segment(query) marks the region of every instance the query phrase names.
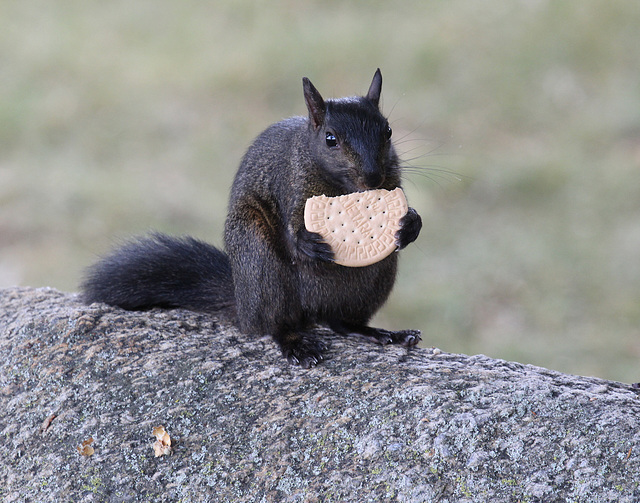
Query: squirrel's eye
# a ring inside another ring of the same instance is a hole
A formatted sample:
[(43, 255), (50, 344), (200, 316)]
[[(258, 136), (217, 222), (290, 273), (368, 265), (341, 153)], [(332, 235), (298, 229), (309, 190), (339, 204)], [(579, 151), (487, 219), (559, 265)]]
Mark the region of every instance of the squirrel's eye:
[(386, 139), (389, 140), (391, 138), (392, 134), (392, 130), (390, 126), (387, 126), (387, 128), (385, 132)]
[(326, 132), (326, 144), (329, 148), (333, 148), (337, 147), (338, 143), (336, 138), (334, 134), (328, 132), (327, 134)]

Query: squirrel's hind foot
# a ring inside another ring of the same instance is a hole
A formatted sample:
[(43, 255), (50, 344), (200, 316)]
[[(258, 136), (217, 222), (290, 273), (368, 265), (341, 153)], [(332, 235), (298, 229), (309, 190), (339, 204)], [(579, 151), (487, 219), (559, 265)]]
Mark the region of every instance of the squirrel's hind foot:
[(327, 349), (327, 345), (315, 334), (309, 332), (297, 333), (289, 334), (285, 337), (276, 339), (279, 344), (283, 354), (289, 363), (293, 365), (298, 365), (305, 369), (309, 369), (324, 361), (324, 353)]
[(420, 330), (408, 330), (392, 331), (384, 329), (371, 327), (364, 325), (353, 325), (342, 322), (332, 322), (329, 327), (339, 334), (347, 336), (354, 336), (361, 337), (380, 345), (397, 344), (407, 347), (412, 347), (418, 344), (421, 340), (421, 334)]
[(421, 340), (421, 330), (408, 329), (407, 330), (393, 331), (391, 332), (393, 340), (392, 343), (396, 343), (406, 347), (412, 347), (417, 345)]

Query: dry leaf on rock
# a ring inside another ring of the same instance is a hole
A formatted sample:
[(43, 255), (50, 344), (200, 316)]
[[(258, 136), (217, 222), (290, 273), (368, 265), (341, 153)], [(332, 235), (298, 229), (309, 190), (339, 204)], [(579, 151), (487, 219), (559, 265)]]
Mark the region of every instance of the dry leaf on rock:
[(170, 454), (172, 449), (171, 448), (171, 440), (170, 436), (163, 426), (153, 427), (153, 434), (157, 439), (153, 446), (155, 457), (158, 457)]
[(78, 452), (83, 456), (88, 457), (94, 454), (94, 448), (90, 446), (94, 441), (94, 440), (91, 436), (90, 438), (84, 441), (83, 441), (81, 445), (77, 447)]

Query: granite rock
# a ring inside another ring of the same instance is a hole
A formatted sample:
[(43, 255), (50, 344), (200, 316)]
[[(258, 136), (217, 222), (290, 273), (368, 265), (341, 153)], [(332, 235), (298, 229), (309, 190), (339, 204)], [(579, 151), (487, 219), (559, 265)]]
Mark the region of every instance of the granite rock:
[[(77, 296), (50, 289), (11, 288), (0, 290), (0, 496), (4, 502), (127, 502), (131, 501), (258, 502), (469, 502), (640, 501), (640, 394), (632, 385), (564, 374), (537, 367), (478, 356), (450, 354), (433, 349), (381, 347), (322, 331), (330, 346), (327, 361), (308, 371), (288, 365), (269, 337), (247, 337), (207, 315), (181, 310), (130, 312), (100, 304), (84, 305)], [(155, 458), (153, 428), (162, 424), (171, 437), (171, 454)], [(92, 439), (93, 455), (78, 452)]]

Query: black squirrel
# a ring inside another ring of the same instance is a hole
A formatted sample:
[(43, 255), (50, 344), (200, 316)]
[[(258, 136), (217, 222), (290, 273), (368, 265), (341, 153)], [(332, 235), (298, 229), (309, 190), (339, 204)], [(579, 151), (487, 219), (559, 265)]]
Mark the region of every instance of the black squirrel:
[[(401, 185), (401, 166), (391, 141), (392, 130), (379, 108), (382, 78), (378, 68), (366, 96), (324, 100), (308, 78), (303, 78), (303, 90), (309, 118), (295, 117), (273, 124), (257, 137), (244, 156), (232, 185), (224, 235), (225, 252), (193, 238), (177, 238), (156, 234), (128, 243), (89, 268), (81, 287), (85, 303), (102, 302), (132, 310), (155, 307), (182, 308), (213, 313), (231, 321), (245, 334), (271, 334), (289, 362), (309, 368), (322, 361), (326, 346), (313, 327), (323, 325), (342, 335), (357, 335), (381, 344), (396, 343), (409, 347), (420, 342), (420, 330), (392, 331), (370, 327), (366, 324), (386, 300), (395, 282), (397, 266), (397, 253), (366, 267), (345, 267), (334, 263), (331, 247), (316, 233), (309, 232), (304, 226), (303, 211), (307, 198), (317, 195), (335, 196), (372, 189), (394, 189)], [(397, 248), (403, 248), (416, 239), (422, 226), (421, 217), (410, 207), (396, 235)]]

